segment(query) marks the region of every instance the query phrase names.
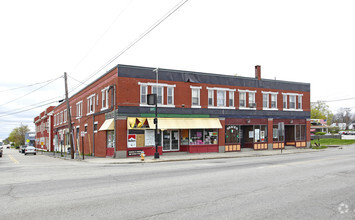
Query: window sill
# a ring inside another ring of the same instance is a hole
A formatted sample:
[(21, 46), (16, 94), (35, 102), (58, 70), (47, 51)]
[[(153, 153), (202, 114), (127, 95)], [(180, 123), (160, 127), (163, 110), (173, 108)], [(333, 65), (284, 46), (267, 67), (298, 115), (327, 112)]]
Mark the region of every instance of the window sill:
[[(156, 106), (160, 107), (175, 108), (175, 105), (165, 105), (159, 104)], [(140, 107), (155, 107), (155, 105), (141, 104), (140, 103)]]
[(75, 118), (77, 119), (81, 119), (83, 117), (81, 116), (77, 117)]
[(239, 106), (239, 110), (256, 110), (256, 108), (240, 107)]
[(94, 112), (91, 112), (87, 114), (85, 115), (88, 116), (94, 114)]
[(302, 112), (304, 110), (302, 109), (283, 109), (283, 111), (297, 111)]
[(235, 107), (231, 107), (221, 106), (208, 106), (209, 109), (237, 109)]
[(102, 107), (100, 111), (103, 111), (108, 109), (108, 107), (104, 107), (103, 109)]
[(263, 110), (277, 111), (280, 109), (277, 108), (263, 108)]
[(201, 106), (191, 106), (191, 108), (201, 108)]

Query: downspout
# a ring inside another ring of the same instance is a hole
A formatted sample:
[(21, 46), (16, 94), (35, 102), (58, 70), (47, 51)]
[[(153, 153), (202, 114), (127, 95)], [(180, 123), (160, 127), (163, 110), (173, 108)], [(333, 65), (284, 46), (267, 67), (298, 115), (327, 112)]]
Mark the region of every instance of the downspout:
[(117, 146), (116, 143), (117, 143), (116, 138), (116, 84), (113, 85), (114, 89), (114, 97), (113, 102), (114, 118), (114, 156), (116, 159), (116, 149), (117, 151), (116, 146)]
[[(98, 115), (108, 112), (112, 111), (114, 109), (115, 103), (110, 109), (98, 112), (93, 114), (93, 127), (92, 131), (93, 141), (93, 156), (95, 156), (95, 131), (94, 126), (95, 128), (95, 116)], [(113, 91), (112, 89), (111, 99), (111, 103), (113, 103), (115, 99), (114, 100), (115, 92), (115, 84), (114, 84), (110, 86), (109, 89), (110, 91), (113, 87), (114, 89)], [(115, 115), (115, 113), (113, 114)], [(115, 118), (115, 116), (113, 117)]]

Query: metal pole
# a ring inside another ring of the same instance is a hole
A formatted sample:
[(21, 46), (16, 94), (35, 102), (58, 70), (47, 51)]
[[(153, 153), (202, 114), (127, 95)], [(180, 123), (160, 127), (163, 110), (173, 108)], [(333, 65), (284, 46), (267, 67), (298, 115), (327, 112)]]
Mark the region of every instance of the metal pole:
[(84, 137), (82, 135), (82, 149), (83, 159), (84, 161)]
[(152, 71), (156, 72), (156, 94), (155, 111), (155, 137), (156, 151), (154, 155), (154, 157), (155, 159), (159, 159), (158, 142), (158, 118), (157, 114), (158, 102), (158, 82), (159, 72), (158, 74), (159, 68), (157, 68)]

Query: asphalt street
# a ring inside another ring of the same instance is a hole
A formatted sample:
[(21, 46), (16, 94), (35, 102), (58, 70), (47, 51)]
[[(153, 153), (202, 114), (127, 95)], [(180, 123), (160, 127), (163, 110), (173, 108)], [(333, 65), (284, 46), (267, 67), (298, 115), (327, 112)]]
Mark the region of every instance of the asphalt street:
[(156, 163), (128, 164), (95, 164), (49, 157), (44, 155), (23, 155), (14, 150), (4, 149), (4, 155), (0, 160), (0, 219), (355, 219), (355, 145), (340, 148), (333, 148), (317, 152), (273, 156), (187, 161)]

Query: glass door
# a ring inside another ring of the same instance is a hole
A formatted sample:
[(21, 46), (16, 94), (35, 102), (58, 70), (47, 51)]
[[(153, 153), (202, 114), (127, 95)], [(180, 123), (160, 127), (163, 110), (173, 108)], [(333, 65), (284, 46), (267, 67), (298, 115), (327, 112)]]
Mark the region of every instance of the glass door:
[(163, 133), (163, 150), (166, 151), (178, 151), (179, 149), (179, 131), (177, 130), (164, 130)]
[(178, 130), (174, 130), (172, 131), (171, 132), (171, 150), (178, 151), (179, 149), (179, 132)]

